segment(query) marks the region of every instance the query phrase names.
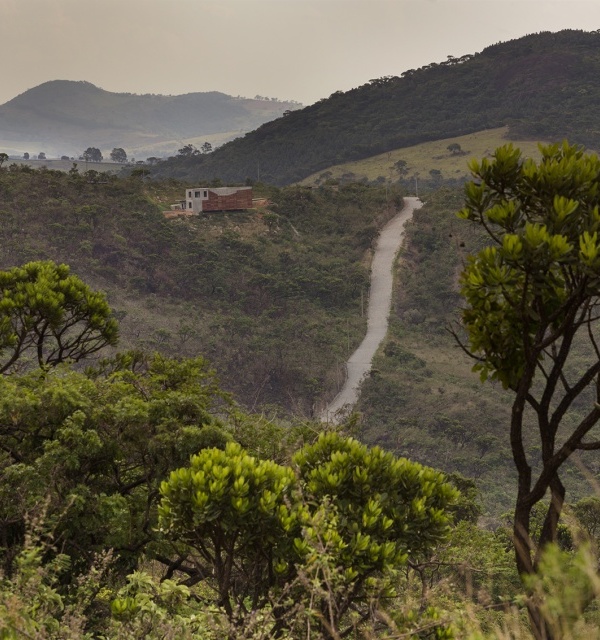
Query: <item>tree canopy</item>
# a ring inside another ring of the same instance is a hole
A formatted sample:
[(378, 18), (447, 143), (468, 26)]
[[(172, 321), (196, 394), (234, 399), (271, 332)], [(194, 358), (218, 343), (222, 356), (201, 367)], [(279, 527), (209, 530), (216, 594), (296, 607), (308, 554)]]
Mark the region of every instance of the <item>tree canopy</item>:
[(41, 368), (55, 366), (62, 362), (76, 362), (98, 351), (107, 345), (116, 345), (118, 337), (118, 327), (104, 294), (92, 290), (63, 264), (57, 265), (51, 261), (37, 261), (0, 273), (0, 373), (4, 373), (24, 364), (22, 358), (30, 355)]
[(123, 163), (127, 162), (127, 154), (123, 148), (113, 148), (110, 154), (110, 157), (113, 162)]
[(83, 153), (82, 157), (85, 161), (94, 162), (102, 162), (103, 156), (100, 149), (93, 147), (88, 147)]
[[(534, 573), (540, 560), (530, 535), (532, 509), (549, 492), (551, 497), (539, 539), (539, 548), (557, 540), (557, 527), (566, 492), (561, 476), (564, 463), (577, 451), (600, 450), (600, 440), (592, 431), (600, 419), (600, 353), (597, 321), (600, 308), (600, 159), (566, 143), (541, 147), (542, 161), (522, 160), (519, 150), (509, 145), (496, 150), (493, 159), (470, 164), (475, 180), (466, 187), (465, 206), (459, 215), (480, 225), (490, 244), (469, 259), (460, 280), (466, 304), (461, 316), (467, 338), (466, 347), (476, 360), (475, 368), (484, 380), (490, 376), (514, 393), (509, 440), (518, 475), (518, 487), (514, 524), (517, 565), (522, 574)], [(540, 618), (534, 614), (532, 620), (540, 638), (543, 634)], [(534, 426), (539, 439), (535, 447), (529, 433)]]
[[(248, 454), (236, 443), (229, 443), (224, 450), (207, 449), (192, 457), (190, 467), (174, 470), (161, 485), (160, 523), (164, 534), (187, 545), (188, 551), (181, 547), (177, 565), (185, 564), (194, 580), (215, 580), (219, 603), (233, 620), (243, 617), (273, 601), (274, 590), (289, 589), (301, 600), (306, 594), (299, 577), (318, 565), (317, 557), (325, 553), (339, 572), (335, 588), (325, 594), (309, 596), (321, 615), (320, 633), (325, 637), (337, 637), (342, 619), (352, 606), (367, 605), (364, 614), (368, 618), (368, 604), (378, 588), (390, 587), (384, 580), (388, 572), (425, 557), (447, 535), (450, 518), (448, 509), (457, 494), (440, 473), (403, 459), (398, 459), (377, 447), (371, 448), (336, 433), (321, 434), (316, 442), (301, 449), (294, 457), (294, 468), (256, 459)], [(274, 628), (280, 628), (291, 605), (279, 605)]]

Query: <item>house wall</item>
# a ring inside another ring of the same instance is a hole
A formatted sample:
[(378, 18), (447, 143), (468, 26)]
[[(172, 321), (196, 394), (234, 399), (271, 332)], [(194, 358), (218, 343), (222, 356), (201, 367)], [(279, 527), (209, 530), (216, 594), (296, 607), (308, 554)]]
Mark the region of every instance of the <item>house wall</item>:
[(192, 188), (186, 190), (186, 209), (191, 212), (197, 214), (203, 212), (203, 201), (207, 200), (209, 192), (207, 188)]
[(216, 211), (243, 210), (252, 208), (252, 188), (245, 188), (239, 190), (232, 194), (228, 195), (221, 195), (210, 190), (208, 192), (208, 199), (202, 203), (202, 211)]
[(186, 195), (185, 208), (187, 212), (197, 214), (209, 211), (218, 211), (241, 210), (252, 208), (252, 187), (228, 188), (216, 188), (212, 189), (204, 187), (186, 188), (185, 197)]

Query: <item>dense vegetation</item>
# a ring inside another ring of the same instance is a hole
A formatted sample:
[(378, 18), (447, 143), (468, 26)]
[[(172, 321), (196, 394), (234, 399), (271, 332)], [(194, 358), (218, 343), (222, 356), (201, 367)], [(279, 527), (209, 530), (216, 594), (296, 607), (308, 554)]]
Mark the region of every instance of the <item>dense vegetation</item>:
[(74, 273), (105, 291), (121, 325), (122, 347), (149, 348), (189, 356), (201, 353), (213, 362), (225, 386), (248, 408), (273, 404), (309, 416), (320, 407), (315, 404), (333, 393), (343, 378), (343, 363), (364, 329), (360, 303), (368, 296), (368, 255), (379, 228), (399, 206), (400, 195), (379, 188), (353, 184), (339, 190), (295, 188), (262, 190), (272, 204), (259, 211), (209, 215), (193, 219), (167, 221), (160, 210), (182, 197), (185, 184), (144, 182), (142, 175), (125, 179), (74, 170), (69, 173), (13, 166), (0, 172), (0, 267), (9, 268), (33, 260), (48, 259), (69, 264)]
[[(6, 261), (28, 255), (46, 259), (0, 273), (0, 353), (10, 362), (0, 380), (0, 634), (5, 638), (224, 638), (406, 638), (497, 638), (501, 625), (526, 638), (525, 606), (538, 614), (545, 637), (590, 637), (598, 622), (596, 577), (600, 499), (590, 496), (564, 507), (560, 525), (521, 588), (515, 566), (509, 527), (480, 530), (476, 483), (454, 472), (449, 476), (348, 437), (342, 430), (291, 418), (284, 422), (246, 412), (224, 391), (204, 358), (177, 358), (135, 350), (94, 361), (83, 371), (77, 361), (116, 341), (117, 327), (106, 300), (72, 274), (84, 270), (120, 304), (113, 315), (124, 321), (151, 296), (145, 311), (194, 313), (194, 299), (215, 325), (243, 315), (251, 332), (272, 319), (261, 338), (270, 349), (274, 322), (282, 333), (275, 356), (297, 354), (309, 343), (305, 318), (331, 319), (343, 326), (355, 317), (357, 330), (365, 260), (378, 225), (392, 213), (394, 196), (363, 184), (334, 189), (262, 189), (272, 204), (261, 212), (166, 222), (156, 203), (179, 194), (181, 184), (144, 184), (142, 174), (121, 180), (92, 172), (63, 174), (14, 166), (0, 173)], [(505, 502), (509, 463), (502, 431), (510, 413), (498, 387), (481, 387), (457, 361), (458, 348), (448, 349), (446, 325), (458, 306), (456, 287), (462, 259), (484, 246), (483, 236), (455, 219), (463, 196), (450, 190), (433, 194), (409, 227), (393, 329), (361, 398), (362, 420), (344, 426), (401, 453), (431, 458), (436, 467), (480, 473), (488, 510), (491, 495), (501, 507)], [(179, 323), (176, 336), (165, 328), (135, 341), (131, 326), (127, 337), (135, 346), (196, 351), (196, 326)], [(576, 259), (591, 270), (597, 262), (597, 234), (586, 231)], [(545, 510), (534, 504), (526, 525), (534, 543), (545, 541)], [(293, 399), (296, 387), (274, 385), (272, 370), (259, 391), (280, 404), (282, 388)], [(47, 260), (70, 250), (74, 271)], [(212, 342), (219, 356), (238, 335), (223, 331), (222, 342)], [(576, 209), (560, 198), (553, 206), (561, 220)], [(504, 209), (514, 212), (503, 200), (489, 213), (497, 223)], [(325, 393), (313, 379), (300, 392)], [(536, 456), (535, 439), (528, 436), (522, 444)], [(300, 369), (289, 372), (289, 384), (303, 380)], [(536, 226), (523, 236), (538, 246)], [(598, 211), (592, 207), (586, 219), (597, 225)], [(236, 344), (246, 358), (250, 341)], [(514, 177), (514, 167), (505, 159), (500, 164)], [(582, 368), (575, 343), (575, 370)], [(331, 357), (319, 342), (323, 362)], [(244, 361), (236, 359), (238, 378)], [(139, 317), (134, 328), (145, 333)]]
[[(464, 201), (463, 190), (446, 188), (429, 195), (423, 208), (415, 212), (407, 228), (404, 244), (398, 265), (395, 303), (387, 339), (374, 362), (372, 373), (363, 385), (357, 409), (361, 416), (361, 438), (426, 464), (475, 479), (481, 492), (484, 518), (496, 526), (501, 515), (514, 507), (516, 480), (507, 432), (510, 421), (510, 399), (499, 383), (482, 385), (472, 371), (473, 361), (464, 354), (449, 331), (452, 327), (456, 328), (460, 310), (459, 273), (469, 254), (474, 254), (485, 245), (484, 237), (472, 226), (455, 218)], [(590, 485), (576, 465), (568, 465), (565, 471), (565, 482), (573, 502), (590, 493)], [(600, 465), (595, 455), (585, 457), (586, 467), (594, 477), (600, 470)], [(526, 434), (528, 444), (536, 450), (533, 434)], [(586, 350), (577, 351), (584, 357)]]
[[(205, 638), (209, 639), (326, 638), (479, 638), (496, 635), (496, 624), (519, 625), (519, 590), (506, 531), (488, 532), (475, 527), (478, 511), (473, 484), (461, 477), (445, 478), (443, 474), (331, 431), (317, 435), (322, 426), (306, 423), (279, 424), (241, 411), (220, 388), (203, 358), (177, 359), (131, 352), (103, 361), (81, 374), (64, 362), (49, 369), (45, 363), (22, 366), (30, 372), (0, 376), (0, 395), (0, 632), (3, 638), (72, 639)], [(598, 613), (587, 605), (597, 591), (589, 573), (594, 557), (574, 550), (573, 539), (597, 541), (600, 500), (592, 498), (575, 506), (581, 524), (565, 528), (560, 549), (549, 549), (529, 586), (532, 597), (545, 597), (545, 615), (552, 630), (569, 632), (576, 627), (588, 638)], [(4, 308), (2, 321), (20, 310)]]
[(209, 180), (216, 176), (226, 180), (243, 180), (257, 177), (275, 184), (288, 184), (334, 165), (425, 141), (458, 136), (485, 129), (509, 125), (512, 136), (553, 141), (566, 138), (593, 148), (600, 148), (600, 140), (595, 123), (599, 117), (600, 94), (598, 49), (600, 34), (596, 32), (562, 31), (558, 33), (540, 33), (488, 47), (479, 53), (458, 58), (450, 56), (446, 62), (403, 72), (401, 77), (381, 77), (348, 92), (337, 92), (313, 105), (266, 124), (242, 138), (231, 142), (205, 157), (173, 160), (160, 168), (160, 174), (195, 180)]

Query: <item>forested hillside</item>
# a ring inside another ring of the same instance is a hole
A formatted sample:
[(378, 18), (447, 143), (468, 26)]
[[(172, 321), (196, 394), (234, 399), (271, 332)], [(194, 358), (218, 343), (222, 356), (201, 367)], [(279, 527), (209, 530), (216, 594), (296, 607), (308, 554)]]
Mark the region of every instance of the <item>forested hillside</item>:
[[(457, 218), (456, 213), (463, 207), (464, 191), (460, 188), (444, 188), (427, 196), (424, 207), (416, 211), (408, 225), (398, 264), (395, 300), (388, 336), (373, 364), (372, 373), (363, 385), (357, 408), (361, 416), (361, 438), (366, 442), (379, 445), (415, 460), (474, 479), (481, 493), (484, 515), (497, 525), (500, 514), (511, 511), (516, 485), (509, 435), (512, 394), (498, 382), (483, 384), (472, 370), (475, 361), (465, 355), (450, 330), (457, 330), (462, 301), (459, 294), (458, 277), (468, 258), (484, 246), (484, 238), (474, 226)], [(586, 473), (574, 463), (564, 472), (570, 500), (574, 501), (591, 493), (588, 474), (600, 473), (600, 462), (595, 455), (585, 457)], [(535, 450), (535, 427), (530, 423), (527, 438)], [(587, 351), (582, 351), (578, 366), (582, 367)]]
[[(591, 638), (598, 627), (597, 551), (600, 498), (591, 496), (575, 465), (564, 475), (569, 490), (554, 545), (548, 545), (520, 583), (506, 510), (513, 504), (510, 455), (507, 450), (508, 398), (498, 384), (481, 386), (447, 329), (458, 311), (457, 278), (467, 258), (485, 245), (481, 231), (455, 216), (465, 200), (461, 190), (432, 192), (409, 226), (399, 269), (391, 331), (364, 387), (357, 416), (339, 427), (306, 420), (341, 380), (342, 364), (364, 331), (363, 304), (367, 295), (369, 257), (378, 229), (402, 205), (400, 191), (364, 184), (311, 188), (254, 186), (267, 205), (253, 211), (166, 220), (160, 210), (180, 198), (185, 183), (146, 181), (144, 170), (123, 178), (74, 169), (68, 173), (11, 165), (0, 170), (0, 355), (0, 635), (8, 640), (65, 638), (250, 640), (316, 638), (477, 640), (502, 637), (507, 627), (519, 638), (532, 638), (526, 610), (548, 637)], [(584, 216), (573, 216), (578, 204), (554, 195), (555, 182), (540, 180), (549, 189), (554, 218), (581, 238), (579, 254), (565, 249), (566, 237), (556, 234), (542, 258), (570, 260), (569, 274), (597, 272), (598, 238), (578, 223), (600, 226), (597, 204)], [(568, 160), (548, 163), (547, 171), (574, 179), (557, 181), (596, 202), (599, 160)], [(545, 534), (543, 494), (526, 522), (534, 544)], [(123, 354), (108, 348), (90, 360), (98, 344), (114, 345), (119, 330)], [(532, 428), (523, 442), (535, 457), (537, 438)], [(517, 209), (505, 201), (492, 210), (491, 217)], [(537, 251), (540, 224), (527, 231)], [(585, 366), (573, 341), (574, 369)], [(517, 175), (506, 161), (498, 169)], [(72, 271), (47, 260), (70, 263)], [(540, 199), (526, 201), (536, 212)], [(476, 201), (481, 187), (468, 191)]]
[(365, 329), (360, 306), (367, 299), (369, 250), (379, 228), (401, 203), (401, 196), (378, 187), (352, 185), (338, 190), (297, 188), (275, 189), (257, 186), (254, 192), (268, 197), (271, 205), (258, 211), (208, 215), (183, 221), (165, 219), (160, 210), (182, 197), (185, 184), (144, 182), (142, 175), (123, 179), (102, 176), (93, 171), (66, 173), (15, 166), (0, 171), (0, 268), (7, 268), (40, 258), (69, 263), (76, 274), (107, 293), (121, 325), (121, 346), (151, 349), (188, 356), (202, 354), (212, 362), (224, 384), (245, 406), (257, 408), (271, 404), (307, 416), (319, 410), (319, 403), (334, 392), (343, 379), (343, 363)]
[(243, 180), (259, 176), (264, 181), (277, 184), (291, 183), (330, 166), (430, 140), (454, 137), (489, 128), (508, 126), (513, 139), (569, 140), (593, 148), (600, 148), (600, 138), (595, 124), (600, 116), (600, 53), (600, 33), (567, 30), (556, 33), (544, 32), (488, 47), (479, 53), (456, 58), (449, 56), (446, 62), (403, 72), (400, 77), (383, 77), (346, 92), (337, 92), (313, 105), (264, 125), (240, 139), (231, 142), (206, 157), (174, 160), (160, 167), (160, 175), (207, 181), (217, 176), (225, 180)]

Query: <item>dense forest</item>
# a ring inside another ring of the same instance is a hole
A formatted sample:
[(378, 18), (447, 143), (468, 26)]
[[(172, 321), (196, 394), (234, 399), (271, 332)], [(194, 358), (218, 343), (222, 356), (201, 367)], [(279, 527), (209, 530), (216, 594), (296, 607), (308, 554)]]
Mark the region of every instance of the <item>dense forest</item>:
[(176, 158), (160, 165), (160, 176), (173, 176), (195, 181), (210, 180), (217, 176), (225, 180), (261, 179), (274, 184), (288, 184), (334, 165), (426, 141), (453, 137), (487, 129), (508, 125), (513, 139), (569, 140), (593, 148), (600, 148), (600, 141), (595, 124), (599, 116), (599, 33), (568, 30), (555, 33), (545, 32), (490, 46), (480, 52), (406, 71), (399, 77), (381, 77), (348, 92), (337, 92), (313, 105), (268, 123), (206, 156), (188, 159)]

